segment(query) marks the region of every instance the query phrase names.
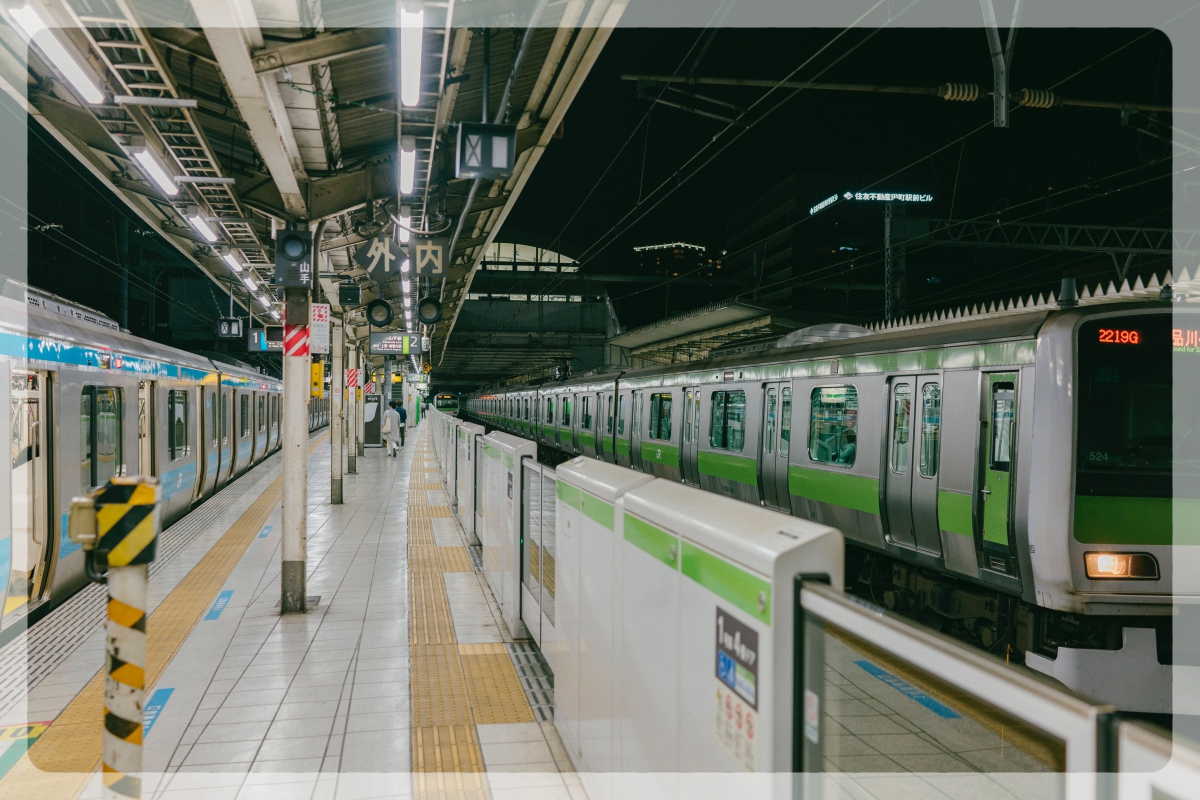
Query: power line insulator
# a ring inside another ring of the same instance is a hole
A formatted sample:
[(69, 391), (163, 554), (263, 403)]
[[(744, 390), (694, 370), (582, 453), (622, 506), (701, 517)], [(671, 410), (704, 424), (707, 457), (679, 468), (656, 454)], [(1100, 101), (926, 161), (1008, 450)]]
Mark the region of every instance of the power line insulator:
[(1050, 108), (1058, 105), (1060, 101), (1058, 97), (1051, 91), (1047, 90), (1038, 90), (1022, 89), (1018, 101), (1020, 105), (1029, 107), (1040, 108)]
[(936, 95), (948, 101), (976, 101), (980, 96), (980, 88), (978, 84), (962, 83), (948, 83), (943, 86), (939, 87)]

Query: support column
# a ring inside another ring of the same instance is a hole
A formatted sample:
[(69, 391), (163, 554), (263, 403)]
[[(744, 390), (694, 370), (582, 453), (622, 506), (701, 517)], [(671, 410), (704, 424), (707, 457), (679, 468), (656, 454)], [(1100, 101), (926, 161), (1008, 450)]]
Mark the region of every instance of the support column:
[(361, 346), (357, 353), (358, 364), (360, 372), (359, 389), (356, 395), (356, 437), (357, 455), (361, 456), (365, 455), (365, 384), (367, 380), (368, 363)]
[(903, 223), (906, 208), (902, 202), (888, 202), (885, 207), (884, 228), (884, 253), (885, 319), (890, 320), (899, 319), (904, 316), (907, 287), (906, 272), (906, 249), (907, 231)]
[(309, 292), (302, 289), (287, 289), (285, 293), (285, 309), (283, 377), (284, 428), (283, 433), (282, 542), (281, 613), (304, 613), (306, 609), (306, 557), (308, 408), (310, 361), (308, 341)]
[(331, 416), (330, 420), (331, 440), (331, 504), (343, 504), (343, 491), (344, 411), (344, 384), (345, 380), (344, 367), (344, 328), (340, 321), (332, 320), (331, 373)]
[[(348, 389), (345, 401), (347, 405), (347, 439), (348, 443), (347, 454), (347, 474), (356, 474), (356, 463), (358, 451), (357, 438), (357, 386), (361, 386), (363, 378), (359, 375), (356, 386)], [(357, 369), (358, 364), (357, 351), (357, 345), (351, 345), (348, 350), (348, 362), (351, 368)]]

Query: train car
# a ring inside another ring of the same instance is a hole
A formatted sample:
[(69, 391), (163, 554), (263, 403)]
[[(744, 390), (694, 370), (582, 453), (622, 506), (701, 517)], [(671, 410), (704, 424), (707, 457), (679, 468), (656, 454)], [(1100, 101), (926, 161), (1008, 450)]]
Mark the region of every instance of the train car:
[(0, 641), (15, 621), (62, 602), (86, 582), (82, 550), (67, 537), (67, 519), (71, 498), (99, 486), (115, 475), (151, 474), (162, 481), (164, 527), (171, 524), (280, 447), (282, 383), (245, 366), (215, 361), (132, 336), (102, 315), (66, 301), (31, 304), (27, 298), (41, 296), (20, 286), (28, 301), (0, 296), (0, 384), (8, 395), (2, 403), (10, 432), (10, 470), (0, 471), (0, 491), (11, 499), (11, 512), (0, 524), (0, 574), (6, 575)]
[(458, 394), (441, 393), (435, 396), (434, 403), (436, 409), (445, 413), (452, 414), (456, 414), (459, 409), (459, 398)]
[[(1200, 516), (1179, 513), (1178, 497), (1199, 497), (1200, 424), (1191, 405), (1175, 403), (1196, 382), (1200, 315), (1186, 304), (1160, 300), (1158, 283), (1139, 284), (1083, 297), (1077, 307), (1031, 300), (999, 311), (949, 314), (871, 330), (846, 331), (826, 340), (678, 365), (627, 371), (587, 389), (605, 410), (603, 453), (612, 452), (618, 464), (838, 527), (849, 543), (847, 585), (898, 611), (994, 651), (1006, 648), (1074, 689), (1126, 680), (1130, 664), (1171, 664), (1173, 598), (1200, 595)], [(552, 415), (560, 427), (539, 441), (580, 453), (581, 416)], [(579, 382), (538, 386), (537, 394), (561, 403), (579, 403)], [(1160, 696), (1170, 698), (1169, 669), (1138, 678), (1168, 681)]]

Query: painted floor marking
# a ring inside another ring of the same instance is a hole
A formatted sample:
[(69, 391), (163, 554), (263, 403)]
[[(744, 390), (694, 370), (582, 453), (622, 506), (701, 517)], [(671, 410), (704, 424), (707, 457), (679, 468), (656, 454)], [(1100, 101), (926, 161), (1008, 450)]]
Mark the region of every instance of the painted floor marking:
[(222, 590), (219, 594), (206, 614), (204, 620), (209, 621), (219, 619), (234, 593), (234, 590)]
[(143, 739), (149, 734), (157, 719), (174, 691), (174, 688), (160, 688), (155, 691), (144, 707), (144, 722)]
[(954, 719), (961, 718), (959, 714), (936, 700), (921, 690), (869, 661), (865, 660), (856, 660), (854, 663), (865, 671), (936, 714), (940, 717), (947, 719)]
[(52, 721), (44, 721), (18, 725), (0, 726), (0, 744), (9, 743), (0, 755), (0, 777), (4, 776), (49, 726)]
[(273, 529), (273, 525), (265, 525), (262, 530), (258, 535), (259, 539), (267, 538)]

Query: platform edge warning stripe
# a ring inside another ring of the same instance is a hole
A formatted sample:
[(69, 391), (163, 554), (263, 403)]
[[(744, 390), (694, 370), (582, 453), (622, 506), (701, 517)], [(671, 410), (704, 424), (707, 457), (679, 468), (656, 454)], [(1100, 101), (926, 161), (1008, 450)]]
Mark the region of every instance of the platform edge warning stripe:
[[(44, 733), (0, 781), (0, 796), (36, 797), (40, 800), (68, 800), (79, 795), (101, 765), (103, 749), (103, 720), (105, 671), (102, 667)], [(234, 569), (282, 496), (282, 476), (278, 476), (228, 529), (150, 615), (149, 625), (151, 633), (147, 640), (147, 685), (153, 685), (163, 673)], [(326, 440), (327, 432), (310, 443), (309, 456)]]

